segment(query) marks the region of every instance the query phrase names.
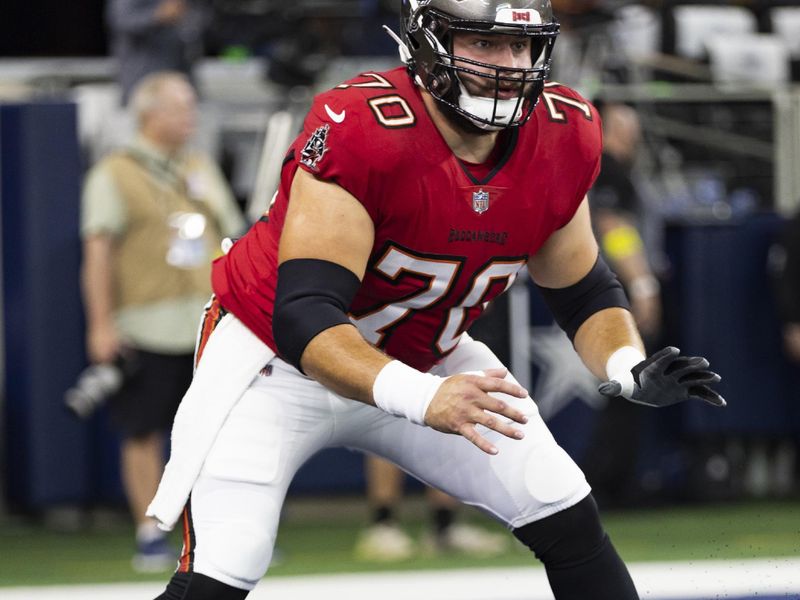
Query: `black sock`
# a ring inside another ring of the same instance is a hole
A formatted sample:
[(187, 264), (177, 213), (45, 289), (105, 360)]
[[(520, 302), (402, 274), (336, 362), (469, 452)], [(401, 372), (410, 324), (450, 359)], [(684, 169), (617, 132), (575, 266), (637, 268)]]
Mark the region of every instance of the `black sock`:
[(437, 535), (441, 535), (453, 524), (455, 517), (455, 511), (448, 508), (438, 508), (433, 511), (432, 516), (433, 524)]
[(576, 505), (538, 521), (522, 526), (514, 531), (515, 536), (532, 550), (544, 565), (556, 600), (640, 600), (626, 567), (602, 528), (594, 499), (590, 495)]
[(394, 521), (394, 511), (392, 507), (388, 505), (380, 505), (375, 508), (373, 512), (373, 524), (386, 524), (390, 523)]
[(191, 572), (175, 572), (172, 577), (164, 593), (159, 596), (154, 600), (244, 600), (248, 594), (248, 591), (232, 587), (202, 574)]
[(556, 600), (585, 600), (590, 597), (594, 600), (639, 600), (638, 594), (625, 565), (619, 556), (609, 538), (605, 536), (604, 542), (594, 555), (581, 562), (561, 566), (546, 567), (547, 575)]

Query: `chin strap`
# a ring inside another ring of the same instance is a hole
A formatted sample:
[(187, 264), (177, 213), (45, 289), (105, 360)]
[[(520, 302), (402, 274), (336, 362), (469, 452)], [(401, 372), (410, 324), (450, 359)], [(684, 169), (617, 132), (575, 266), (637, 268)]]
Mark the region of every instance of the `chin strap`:
[[(502, 130), (520, 117), (524, 102), (520, 102), (517, 108), (518, 99), (509, 99), (505, 100), (481, 97), (471, 95), (459, 78), (458, 83), (460, 91), (458, 99), (459, 107), (467, 113), (478, 118), (468, 117), (473, 124), (483, 130), (494, 131)], [(487, 123), (477, 119), (493, 120), (497, 125)], [(494, 113), (494, 119), (491, 118)]]

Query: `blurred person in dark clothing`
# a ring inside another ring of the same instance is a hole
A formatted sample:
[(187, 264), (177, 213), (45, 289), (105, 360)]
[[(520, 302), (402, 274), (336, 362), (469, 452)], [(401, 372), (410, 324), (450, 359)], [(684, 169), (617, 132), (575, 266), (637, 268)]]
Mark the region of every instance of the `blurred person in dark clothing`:
[(202, 37), (207, 18), (207, 13), (202, 3), (197, 0), (108, 0), (106, 18), (110, 31), (112, 52), (117, 61), (117, 79), (121, 87), (123, 104), (127, 104), (136, 83), (148, 74), (159, 71), (178, 71), (192, 78), (192, 65), (202, 54)]
[[(630, 300), (631, 310), (646, 346), (653, 346), (660, 332), (662, 308), (659, 283), (650, 266), (645, 246), (639, 233), (642, 203), (632, 177), (632, 170), (641, 139), (640, 121), (635, 110), (627, 105), (608, 104), (600, 108), (603, 121), (603, 148), (600, 173), (589, 195), (593, 226), (603, 255), (620, 280)], [(638, 500), (641, 492), (636, 476), (637, 462), (641, 431), (641, 408), (629, 403), (610, 402), (600, 414), (584, 469), (601, 504), (629, 504)]]
[(633, 165), (641, 138), (641, 129), (638, 116), (635, 110), (629, 106), (608, 104), (602, 109), (604, 144), (600, 174), (589, 196), (593, 222), (603, 253), (624, 286), (631, 302), (632, 312), (645, 341), (659, 334), (661, 314), (660, 286), (650, 267), (645, 246), (639, 233), (642, 210), (641, 201), (631, 175)]
[[(784, 353), (795, 366), (794, 381), (800, 383), (800, 211), (787, 223), (777, 246), (779, 260), (774, 263), (775, 288), (782, 327)], [(796, 483), (799, 479), (797, 455), (800, 448), (800, 439), (796, 433), (800, 428), (800, 412), (795, 408), (794, 417), (795, 435), (793, 440), (785, 438), (774, 444), (775, 455), (771, 460), (772, 464), (777, 467), (773, 476), (773, 491), (779, 496), (786, 495), (796, 488)], [(794, 386), (794, 397), (789, 401), (798, 400), (798, 387)]]
[(787, 356), (791, 361), (800, 364), (800, 212), (787, 225), (781, 240), (783, 255), (781, 267), (778, 272), (777, 283), (777, 293), (780, 313), (783, 323), (783, 333), (784, 349)]

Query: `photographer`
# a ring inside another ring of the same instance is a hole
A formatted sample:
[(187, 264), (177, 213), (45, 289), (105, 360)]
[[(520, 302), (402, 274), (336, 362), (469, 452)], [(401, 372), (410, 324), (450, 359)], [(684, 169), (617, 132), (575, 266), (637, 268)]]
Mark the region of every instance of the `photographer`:
[[(244, 223), (218, 167), (208, 158), (185, 148), (195, 126), (195, 94), (185, 75), (164, 71), (147, 76), (134, 88), (131, 104), (139, 129), (136, 141), (106, 157), (89, 171), (83, 192), (81, 225), (84, 247), (82, 278), (87, 327), (86, 336), (88, 356), (93, 365), (119, 366), (121, 389), (108, 399), (112, 422), (122, 433), (121, 472), (129, 506), (137, 526), (137, 551), (132, 565), (139, 571), (156, 571), (174, 566), (176, 557), (153, 522), (145, 517), (145, 508), (155, 492), (164, 464), (164, 433), (170, 429), (177, 406), (192, 377), (197, 314), (210, 295), (210, 261), (218, 252), (222, 236), (240, 234)], [(85, 396), (98, 401), (103, 391), (110, 392), (114, 385), (100, 385), (96, 376), (93, 387), (83, 380)]]

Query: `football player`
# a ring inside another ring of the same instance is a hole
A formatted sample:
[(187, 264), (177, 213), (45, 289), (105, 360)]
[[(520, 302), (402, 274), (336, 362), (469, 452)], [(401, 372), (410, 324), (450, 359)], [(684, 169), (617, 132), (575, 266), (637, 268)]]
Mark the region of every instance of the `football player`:
[(574, 91), (547, 79), (558, 28), (548, 0), (402, 0), (399, 45), (405, 66), (388, 72), (366, 72), (316, 97), (303, 130), (284, 160), (280, 189), (271, 210), (213, 266), (214, 295), (203, 330), (196, 373), (174, 422), (172, 456), (149, 512), (168, 528), (180, 519), (185, 533), (182, 561), (161, 599), (243, 599), (264, 574), (269, 564), (284, 495), (298, 467), (323, 447), (346, 446), (386, 458), (423, 481), (494, 516), (543, 561), (556, 599), (626, 600), (639, 597), (630, 576), (603, 529), (584, 474), (552, 438), (531, 399), (488, 348), (464, 333), (487, 304), (510, 286), (521, 269), (528, 270), (587, 366), (604, 381), (602, 392), (657, 407), (695, 397), (718, 406), (725, 402), (710, 386), (719, 380), (704, 359), (683, 357), (672, 347), (646, 359), (621, 286), (598, 255), (585, 197), (600, 167), (601, 128), (595, 108)]

